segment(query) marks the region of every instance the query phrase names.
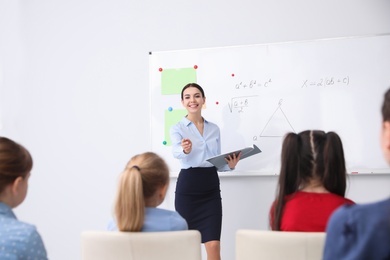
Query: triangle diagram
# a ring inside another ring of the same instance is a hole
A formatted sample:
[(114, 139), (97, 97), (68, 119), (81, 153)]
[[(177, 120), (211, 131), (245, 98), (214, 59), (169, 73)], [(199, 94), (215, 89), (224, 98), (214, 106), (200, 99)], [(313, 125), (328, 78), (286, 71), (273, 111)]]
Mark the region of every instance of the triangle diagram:
[(282, 137), (288, 132), (295, 132), (295, 131), (288, 119), (281, 106), (282, 104), (282, 100), (280, 100), (277, 108), (271, 116), (260, 134), (260, 137)]

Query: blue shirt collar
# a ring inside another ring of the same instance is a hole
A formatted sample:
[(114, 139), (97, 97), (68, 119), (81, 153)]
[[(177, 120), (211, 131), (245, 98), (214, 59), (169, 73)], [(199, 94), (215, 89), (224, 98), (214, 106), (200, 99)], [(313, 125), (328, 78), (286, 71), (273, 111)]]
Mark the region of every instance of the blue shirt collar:
[(17, 219), (16, 218), (16, 217), (11, 208), (12, 207), (10, 207), (6, 204), (2, 202), (0, 202), (0, 215), (2, 215), (13, 218)]
[[(191, 122), (187, 117), (186, 115), (184, 118), (183, 116), (182, 122), (185, 124), (183, 125), (190, 126), (188, 125), (192, 124), (192, 120)], [(203, 117), (204, 122), (207, 123), (209, 122)]]

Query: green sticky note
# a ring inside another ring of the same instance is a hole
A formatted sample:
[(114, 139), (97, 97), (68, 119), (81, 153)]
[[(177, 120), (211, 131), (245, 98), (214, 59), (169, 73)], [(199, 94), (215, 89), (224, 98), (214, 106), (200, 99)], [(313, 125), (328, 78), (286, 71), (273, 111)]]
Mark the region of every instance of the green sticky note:
[(170, 128), (174, 125), (178, 123), (187, 113), (187, 110), (185, 109), (173, 109), (172, 111), (166, 110), (165, 113), (165, 136), (166, 146), (171, 146), (172, 144), (171, 140), (170, 139)]
[(194, 68), (181, 68), (179, 69), (164, 69), (161, 73), (161, 93), (164, 95), (176, 94), (180, 94), (183, 87), (189, 83), (196, 83), (197, 81), (196, 69)]

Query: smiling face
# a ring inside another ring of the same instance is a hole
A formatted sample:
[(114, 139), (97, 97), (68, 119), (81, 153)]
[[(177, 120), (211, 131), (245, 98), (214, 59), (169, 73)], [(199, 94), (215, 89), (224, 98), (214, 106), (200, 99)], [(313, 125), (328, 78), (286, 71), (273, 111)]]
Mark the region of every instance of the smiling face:
[(183, 97), (182, 102), (183, 106), (187, 109), (188, 113), (200, 113), (202, 107), (205, 103), (205, 98), (202, 94), (202, 93), (198, 88), (194, 87), (187, 87), (183, 92)]

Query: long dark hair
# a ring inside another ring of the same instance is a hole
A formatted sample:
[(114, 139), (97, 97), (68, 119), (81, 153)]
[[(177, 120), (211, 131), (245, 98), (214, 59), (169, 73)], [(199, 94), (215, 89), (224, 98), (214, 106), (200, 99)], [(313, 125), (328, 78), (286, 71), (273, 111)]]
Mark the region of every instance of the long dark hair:
[(346, 170), (345, 161), (342, 143), (340, 137), (334, 132), (325, 133), (324, 131), (314, 130), (308, 130), (298, 134), (292, 133), (288, 133), (283, 141), (281, 157), (281, 166), (276, 199), (274, 207), (272, 226), (272, 230), (280, 230), (280, 225), (283, 213), (285, 202), (285, 196), (296, 192), (306, 183), (314, 178), (318, 178), (326, 189), (330, 192), (344, 197), (346, 188)]

